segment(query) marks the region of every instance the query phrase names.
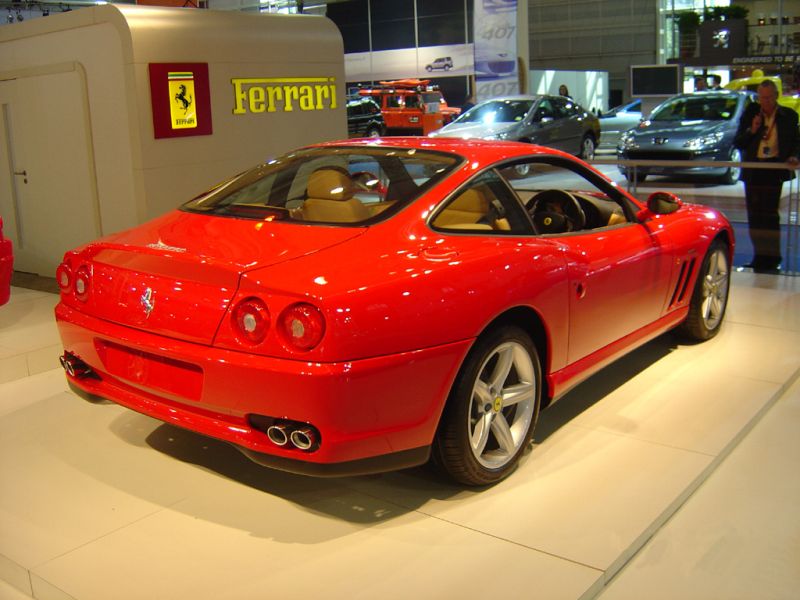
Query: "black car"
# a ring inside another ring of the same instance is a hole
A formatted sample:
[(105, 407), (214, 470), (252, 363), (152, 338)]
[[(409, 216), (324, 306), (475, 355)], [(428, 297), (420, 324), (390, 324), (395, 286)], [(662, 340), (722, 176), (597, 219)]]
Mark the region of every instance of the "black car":
[(385, 125), (380, 106), (370, 97), (358, 97), (347, 101), (347, 107), (348, 134), (350, 138), (363, 137), (380, 137), (385, 131)]
[[(753, 93), (722, 90), (679, 94), (668, 99), (656, 107), (649, 116), (636, 127), (622, 134), (617, 149), (617, 158), (632, 160), (666, 160), (741, 161), (741, 152), (732, 145), (743, 110), (756, 98)], [(719, 177), (724, 183), (733, 184), (738, 180), (740, 169), (733, 167), (676, 167), (644, 166), (634, 168), (620, 165), (620, 171), (630, 181), (643, 181), (649, 174), (668, 175), (690, 175), (699, 174)]]

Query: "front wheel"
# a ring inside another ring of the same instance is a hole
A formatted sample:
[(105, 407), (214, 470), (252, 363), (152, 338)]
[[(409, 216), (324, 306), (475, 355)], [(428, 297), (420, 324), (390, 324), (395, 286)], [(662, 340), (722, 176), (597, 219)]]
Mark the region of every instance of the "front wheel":
[[(729, 167), (722, 177), (722, 183), (728, 185), (732, 185), (738, 182), (741, 171), (741, 169), (737, 167)], [(730, 154), (729, 161), (734, 162), (742, 162), (742, 156), (739, 149), (733, 148)]]
[(512, 472), (531, 439), (539, 411), (541, 394), (541, 367), (537, 351), (529, 336), (517, 327), (503, 326), (479, 338), (463, 364), (447, 402), (434, 444), (434, 456), (437, 463), (456, 481), (469, 485), (483, 485), (495, 483), (503, 479)]
[(707, 340), (715, 336), (721, 328), (727, 305), (730, 281), (730, 266), (728, 245), (720, 240), (715, 240), (711, 245), (703, 261), (690, 302), (689, 313), (685, 321), (680, 327), (680, 332), (690, 339), (701, 341)]

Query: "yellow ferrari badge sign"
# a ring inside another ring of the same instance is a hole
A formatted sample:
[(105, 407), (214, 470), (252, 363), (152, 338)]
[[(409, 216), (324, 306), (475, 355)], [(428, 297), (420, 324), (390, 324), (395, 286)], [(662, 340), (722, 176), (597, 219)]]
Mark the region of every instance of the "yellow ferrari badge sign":
[(212, 119), (212, 104), (207, 63), (148, 63), (153, 123), (153, 134), (155, 139), (208, 135), (213, 134)]
[(198, 124), (196, 113), (194, 76), (192, 72), (168, 72), (168, 87), (170, 99), (170, 105), (171, 127), (174, 129), (181, 129), (196, 128)]

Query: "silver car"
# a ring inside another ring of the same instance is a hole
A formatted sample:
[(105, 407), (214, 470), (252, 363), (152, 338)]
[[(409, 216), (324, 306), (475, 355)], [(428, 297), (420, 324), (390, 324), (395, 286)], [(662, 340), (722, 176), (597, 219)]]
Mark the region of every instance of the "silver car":
[(494, 98), (478, 103), (449, 124), (428, 135), (432, 137), (480, 138), (528, 142), (561, 150), (588, 160), (592, 159), (600, 137), (600, 126), (597, 118), (569, 98), (559, 96), (533, 95)]
[(635, 100), (626, 104), (615, 107), (606, 113), (599, 116), (602, 135), (602, 141), (601, 148), (615, 149), (622, 134), (627, 131), (637, 126), (642, 121), (642, 113), (641, 100)]
[[(733, 144), (742, 112), (757, 97), (751, 92), (739, 92), (722, 90), (678, 94), (666, 100), (655, 108), (650, 115), (635, 128), (623, 133), (618, 144), (617, 158), (629, 160), (712, 161), (741, 162), (741, 152)], [(620, 165), (619, 170), (629, 180), (642, 182), (649, 174), (658, 175), (683, 176), (699, 174), (719, 177), (724, 184), (735, 184), (738, 180), (740, 169), (734, 166), (709, 167), (701, 166), (640, 166), (635, 169)]]

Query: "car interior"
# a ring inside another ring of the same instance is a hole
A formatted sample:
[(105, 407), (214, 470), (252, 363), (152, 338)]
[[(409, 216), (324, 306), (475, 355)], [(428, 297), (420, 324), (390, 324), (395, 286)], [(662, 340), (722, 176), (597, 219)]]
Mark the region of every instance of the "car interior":
[[(431, 224), (435, 229), (466, 231), (492, 231), (502, 233), (521, 234), (530, 233), (531, 222), (535, 235), (558, 235), (620, 225), (628, 222), (622, 207), (581, 175), (558, 165), (530, 163), (529, 176), (520, 180), (511, 166), (500, 170), (508, 179), (492, 171), (481, 176), (470, 187), (454, 196), (432, 219)], [(528, 218), (516, 212), (520, 204), (525, 207)], [(561, 187), (551, 187), (557, 183)]]

